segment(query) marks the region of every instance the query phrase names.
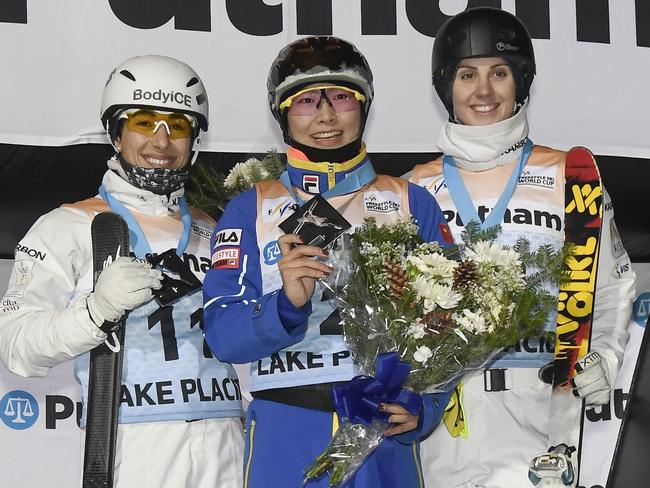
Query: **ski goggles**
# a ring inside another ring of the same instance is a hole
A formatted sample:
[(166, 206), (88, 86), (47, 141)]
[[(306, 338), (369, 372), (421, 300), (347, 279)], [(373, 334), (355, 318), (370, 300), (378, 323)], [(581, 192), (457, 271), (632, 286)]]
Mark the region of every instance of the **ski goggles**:
[(320, 108), (323, 99), (329, 104), (336, 113), (341, 113), (355, 110), (359, 107), (359, 103), (366, 102), (366, 97), (356, 90), (342, 86), (325, 85), (323, 86), (309, 87), (299, 91), (286, 99), (279, 106), (279, 110), (288, 109), (289, 115), (313, 115), (317, 113)]
[(170, 139), (191, 138), (196, 121), (193, 117), (181, 113), (171, 112), (163, 112), (139, 109), (131, 109), (123, 112), (118, 119), (125, 119), (125, 126), (132, 131), (149, 136), (153, 136), (161, 126), (164, 127)]

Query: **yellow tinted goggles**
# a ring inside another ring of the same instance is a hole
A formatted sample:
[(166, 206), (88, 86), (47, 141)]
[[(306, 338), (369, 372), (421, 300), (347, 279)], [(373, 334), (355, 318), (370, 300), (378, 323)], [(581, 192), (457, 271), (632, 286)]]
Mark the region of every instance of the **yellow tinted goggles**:
[(192, 135), (195, 122), (192, 117), (180, 113), (168, 112), (169, 113), (147, 110), (138, 109), (126, 111), (120, 115), (120, 119), (125, 119), (125, 125), (129, 130), (149, 136), (153, 136), (161, 126), (164, 127), (170, 139), (190, 138)]
[(322, 98), (325, 98), (335, 112), (344, 112), (356, 109), (358, 106), (358, 102), (362, 103), (366, 101), (366, 97), (361, 93), (353, 89), (347, 87), (336, 85), (324, 85), (320, 86), (311, 86), (297, 92), (286, 99), (280, 104), (279, 109), (292, 109), (291, 114), (302, 115), (310, 115), (317, 112), (321, 102)]

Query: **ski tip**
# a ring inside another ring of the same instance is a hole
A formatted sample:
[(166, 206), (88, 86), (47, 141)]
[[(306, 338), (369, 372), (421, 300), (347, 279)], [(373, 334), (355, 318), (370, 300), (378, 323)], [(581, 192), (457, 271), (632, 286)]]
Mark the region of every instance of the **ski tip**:
[(588, 149), (581, 146), (577, 146), (570, 149), (567, 154), (566, 159), (566, 163), (573, 166), (577, 165), (586, 164), (593, 164), (595, 160), (592, 152)]
[(114, 212), (110, 211), (104, 211), (96, 214), (93, 220), (93, 224), (97, 223), (98, 224), (113, 224), (113, 225), (117, 224), (122, 225), (122, 224), (126, 225), (124, 219), (118, 214)]

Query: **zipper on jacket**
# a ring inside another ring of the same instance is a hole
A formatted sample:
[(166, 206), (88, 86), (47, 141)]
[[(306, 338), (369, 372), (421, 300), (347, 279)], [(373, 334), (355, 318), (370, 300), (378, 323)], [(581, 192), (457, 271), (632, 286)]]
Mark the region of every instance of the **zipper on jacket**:
[(248, 487), (249, 476), (252, 459), (254, 444), (254, 437), (256, 421), (253, 415), (250, 422), (248, 432), (248, 457), (246, 461), (246, 464), (244, 476), (244, 488)]

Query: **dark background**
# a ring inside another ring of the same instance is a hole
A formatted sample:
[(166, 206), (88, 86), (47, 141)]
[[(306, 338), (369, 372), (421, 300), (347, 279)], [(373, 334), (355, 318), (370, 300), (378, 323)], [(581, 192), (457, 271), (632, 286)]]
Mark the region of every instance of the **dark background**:
[[(95, 144), (61, 147), (41, 147), (0, 144), (0, 181), (3, 187), (0, 198), (0, 259), (12, 259), (15, 245), (38, 217), (63, 203), (70, 203), (95, 195), (106, 168), (106, 161), (114, 152), (109, 144)], [(646, 198), (650, 179), (650, 161), (643, 159), (597, 156), (603, 180), (614, 204), (616, 222), (624, 244), (633, 262), (650, 262), (650, 199)], [(436, 157), (438, 153), (370, 153), (376, 172), (398, 176), (407, 172), (416, 164), (428, 161)], [(245, 153), (201, 153), (199, 159), (226, 173), (236, 163), (254, 155)]]

